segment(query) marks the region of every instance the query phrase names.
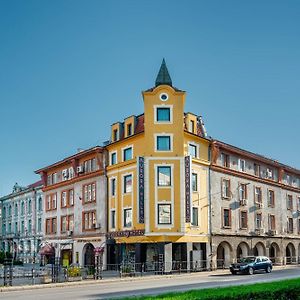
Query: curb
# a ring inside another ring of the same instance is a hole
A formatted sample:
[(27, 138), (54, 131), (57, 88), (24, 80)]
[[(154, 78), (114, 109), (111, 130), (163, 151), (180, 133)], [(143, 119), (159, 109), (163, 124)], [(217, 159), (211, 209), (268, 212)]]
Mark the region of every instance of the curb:
[[(162, 278), (170, 278), (182, 276), (182, 277), (189, 276), (199, 276), (197, 277), (209, 276), (217, 274), (221, 274), (228, 273), (228, 269), (223, 269), (219, 270), (213, 271), (208, 271), (189, 273), (176, 274), (160, 275), (154, 275), (144, 276), (125, 278), (119, 278), (96, 280), (90, 280), (74, 282), (51, 283), (47, 284), (28, 285), (7, 287), (0, 287), (0, 293), (27, 290), (44, 289), (59, 288), (77, 286), (85, 286), (90, 285), (111, 283), (126, 282), (138, 281), (143, 280), (159, 280)], [(274, 266), (274, 270), (288, 269), (299, 268), (299, 265), (291, 265), (287, 266)]]

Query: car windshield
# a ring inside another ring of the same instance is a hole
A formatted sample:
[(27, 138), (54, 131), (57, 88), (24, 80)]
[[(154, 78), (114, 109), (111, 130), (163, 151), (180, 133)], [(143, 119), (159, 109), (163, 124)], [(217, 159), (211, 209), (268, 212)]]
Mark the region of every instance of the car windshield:
[(244, 257), (246, 258), (241, 258), (240, 261), (242, 263), (250, 263), (255, 262), (255, 257)]

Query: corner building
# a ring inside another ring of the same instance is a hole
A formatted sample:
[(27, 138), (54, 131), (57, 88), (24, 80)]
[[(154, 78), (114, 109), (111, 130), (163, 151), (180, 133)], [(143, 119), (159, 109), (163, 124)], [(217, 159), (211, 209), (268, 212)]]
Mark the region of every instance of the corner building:
[(156, 262), (162, 263), (166, 272), (170, 271), (175, 261), (187, 262), (187, 267), (191, 266), (192, 262), (206, 260), (209, 254), (208, 201), (209, 144), (201, 117), (189, 113), (184, 113), (185, 97), (187, 93), (174, 87), (164, 61), (162, 62), (154, 87), (142, 93), (144, 102), (144, 113), (138, 116), (130, 116), (122, 122), (114, 123), (111, 127), (111, 140), (107, 147), (109, 158), (109, 163), (107, 167), (108, 187), (108, 238), (107, 242), (108, 264), (127, 262), (144, 263), (147, 269), (154, 268)]

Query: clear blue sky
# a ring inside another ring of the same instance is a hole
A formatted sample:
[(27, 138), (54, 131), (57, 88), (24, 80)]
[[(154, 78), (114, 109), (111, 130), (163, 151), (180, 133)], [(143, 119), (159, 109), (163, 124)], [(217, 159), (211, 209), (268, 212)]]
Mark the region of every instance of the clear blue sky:
[(10, 192), (14, 183), (27, 185), (39, 179), (32, 171), (75, 153), (77, 148), (88, 148), (109, 139), (111, 124), (130, 115), (144, 112), (141, 91), (153, 86), (162, 58), (165, 57), (174, 85), (179, 88), (187, 91), (186, 110), (203, 116), (209, 135), (235, 145), (278, 160), (300, 169), (299, 113), (300, 109), (300, 1), (249, 1), (162, 1), (80, 1), (0, 0), (0, 138), (1, 142), (0, 169), (0, 196)]

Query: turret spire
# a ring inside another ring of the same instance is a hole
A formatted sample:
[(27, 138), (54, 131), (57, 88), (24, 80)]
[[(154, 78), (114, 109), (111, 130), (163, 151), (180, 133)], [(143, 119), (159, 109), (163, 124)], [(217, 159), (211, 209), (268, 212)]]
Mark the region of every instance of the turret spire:
[(167, 68), (165, 61), (165, 59), (163, 59), (160, 69), (155, 82), (155, 86), (163, 85), (167, 85), (172, 86), (172, 81)]

